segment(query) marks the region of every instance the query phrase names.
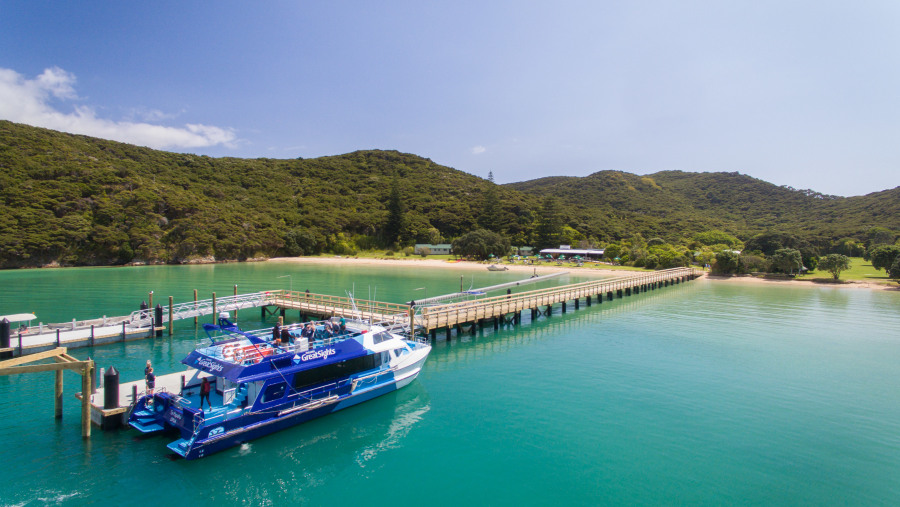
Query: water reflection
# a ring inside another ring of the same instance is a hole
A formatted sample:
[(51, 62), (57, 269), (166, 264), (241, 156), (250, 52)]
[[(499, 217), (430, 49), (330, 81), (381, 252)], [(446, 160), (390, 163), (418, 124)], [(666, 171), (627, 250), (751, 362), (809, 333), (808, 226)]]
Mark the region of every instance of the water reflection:
[[(203, 459), (202, 463), (212, 469), (218, 467), (235, 468), (258, 471), (250, 475), (239, 474), (227, 477), (220, 490), (222, 499), (231, 502), (259, 505), (284, 502), (305, 503), (309, 501), (306, 493), (324, 487), (342, 487), (340, 482), (349, 476), (359, 476), (369, 473), (368, 469), (377, 469), (386, 466), (381, 460), (384, 453), (403, 448), (411, 431), (424, 420), (431, 407), (427, 391), (420, 382), (414, 382), (402, 389), (358, 405)], [(196, 487), (203, 487), (201, 481), (197, 481)], [(268, 471), (261, 476), (259, 471)]]

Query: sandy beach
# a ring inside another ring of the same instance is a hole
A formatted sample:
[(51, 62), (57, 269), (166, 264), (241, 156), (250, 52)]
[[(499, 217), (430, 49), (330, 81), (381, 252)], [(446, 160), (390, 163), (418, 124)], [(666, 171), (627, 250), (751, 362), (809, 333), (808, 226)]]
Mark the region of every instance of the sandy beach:
[[(373, 258), (327, 257), (283, 257), (270, 259), (266, 262), (283, 263), (327, 264), (349, 264), (361, 266), (388, 266), (399, 265), (412, 267), (443, 268), (461, 270), (486, 270), (489, 263), (469, 261), (450, 262), (443, 260), (406, 257), (392, 258)], [(769, 284), (774, 286), (795, 287), (827, 287), (849, 289), (887, 290), (900, 292), (900, 284), (887, 284), (876, 281), (869, 282), (859, 281), (841, 281), (837, 283), (823, 282), (824, 278), (817, 280), (805, 280), (766, 278), (751, 276), (714, 276), (704, 273), (705, 278), (714, 283), (743, 284)], [(578, 267), (567, 265), (558, 266), (554, 264), (527, 265), (519, 264), (502, 264), (512, 271), (519, 271), (528, 276), (533, 274), (544, 275), (562, 271), (567, 271), (581, 276), (602, 278), (620, 276), (627, 276), (631, 273), (639, 273), (640, 271), (605, 269), (601, 267)]]

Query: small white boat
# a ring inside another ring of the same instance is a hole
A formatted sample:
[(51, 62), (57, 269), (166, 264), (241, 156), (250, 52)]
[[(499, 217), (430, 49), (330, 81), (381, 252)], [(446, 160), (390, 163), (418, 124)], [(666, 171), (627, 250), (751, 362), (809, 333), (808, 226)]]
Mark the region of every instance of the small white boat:
[(490, 265), (486, 268), (490, 271), (507, 271), (509, 267), (505, 266), (499, 266), (495, 264)]

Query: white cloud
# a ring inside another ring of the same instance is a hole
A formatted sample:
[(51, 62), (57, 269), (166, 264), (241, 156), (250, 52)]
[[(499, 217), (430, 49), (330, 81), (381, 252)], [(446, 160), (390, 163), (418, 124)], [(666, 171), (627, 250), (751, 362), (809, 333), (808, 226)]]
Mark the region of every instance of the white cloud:
[[(78, 99), (74, 86), (76, 80), (74, 75), (56, 67), (47, 69), (35, 79), (29, 80), (13, 70), (0, 68), (0, 118), (12, 121), (71, 133), (103, 138), (159, 149), (205, 147), (219, 145), (234, 147), (238, 141), (234, 132), (230, 129), (199, 124), (187, 124), (182, 127), (171, 127), (144, 122), (116, 121), (98, 117), (92, 108), (78, 104), (71, 114), (57, 110), (51, 103), (51, 99), (70, 100)], [(144, 117), (163, 119), (168, 116), (158, 111), (152, 111)]]
[(483, 153), (487, 151), (487, 148), (483, 146), (479, 145), (477, 146), (476, 146), (471, 149), (471, 153), (474, 155), (478, 155)]

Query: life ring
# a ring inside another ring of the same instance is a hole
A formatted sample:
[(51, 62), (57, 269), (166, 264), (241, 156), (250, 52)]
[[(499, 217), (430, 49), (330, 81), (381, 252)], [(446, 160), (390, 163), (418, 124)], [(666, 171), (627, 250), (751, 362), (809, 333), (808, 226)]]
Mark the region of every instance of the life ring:
[(227, 345), (223, 346), (222, 351), (222, 355), (224, 359), (231, 360), (234, 355), (234, 353), (235, 345), (231, 344), (233, 345)]

